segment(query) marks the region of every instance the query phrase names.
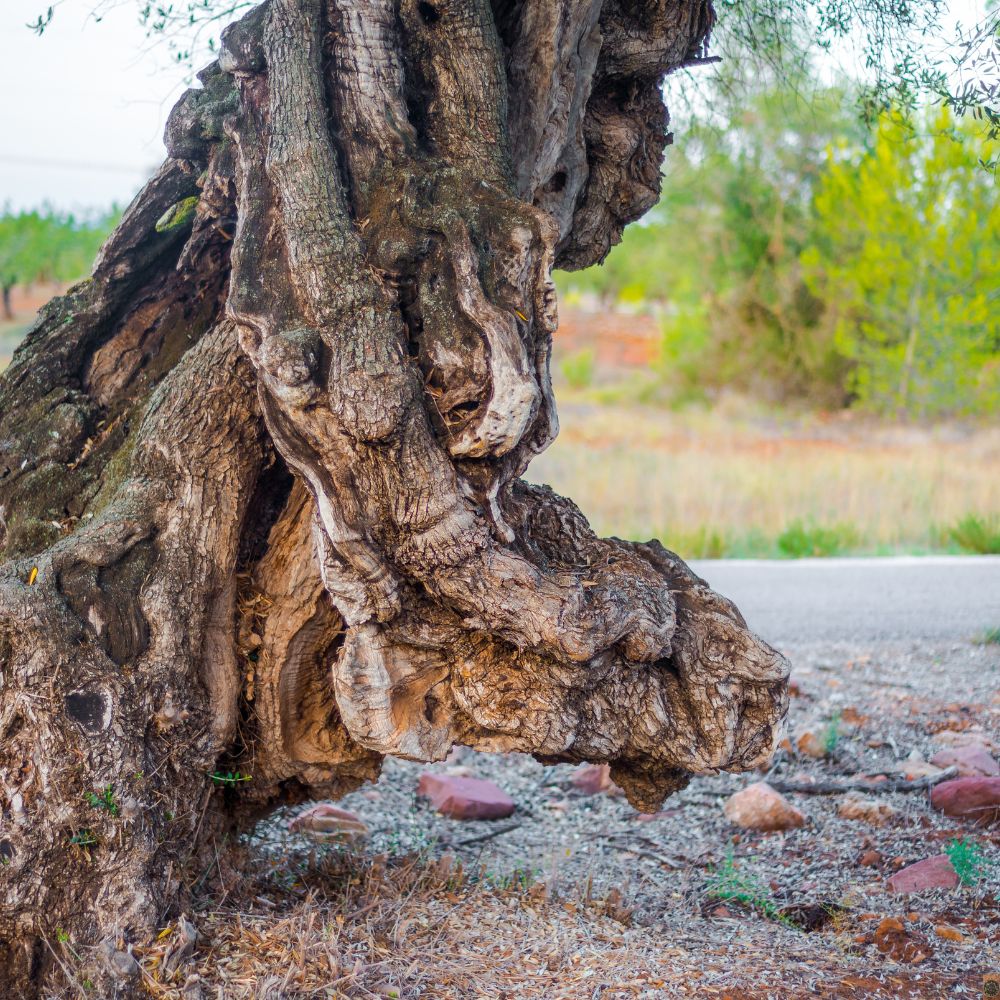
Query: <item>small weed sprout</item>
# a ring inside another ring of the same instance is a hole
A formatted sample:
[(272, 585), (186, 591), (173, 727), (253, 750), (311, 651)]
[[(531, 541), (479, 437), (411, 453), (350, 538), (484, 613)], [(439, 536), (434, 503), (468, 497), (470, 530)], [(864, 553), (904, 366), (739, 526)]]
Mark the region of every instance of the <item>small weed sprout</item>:
[(828, 755), (833, 753), (837, 746), (841, 735), (840, 730), (841, 714), (838, 710), (831, 718), (829, 722), (822, 732), (821, 739), (824, 752)]
[(975, 642), (980, 645), (1000, 645), (1000, 624), (983, 630), (976, 638)]
[(732, 902), (739, 903), (757, 911), (767, 918), (794, 926), (782, 915), (769, 888), (763, 884), (758, 877), (750, 873), (740, 871), (736, 864), (731, 847), (721, 864), (716, 868), (709, 868), (706, 890), (708, 898), (724, 902)]
[(243, 774), (239, 771), (234, 772), (230, 771), (224, 773), (218, 770), (210, 774), (211, 779), (215, 785), (231, 789), (235, 788), (241, 783), (252, 781), (252, 775)]
[(107, 812), (114, 817), (119, 816), (120, 810), (116, 800), (113, 785), (109, 784), (100, 792), (87, 791), (84, 796), (87, 803), (93, 808), (101, 809)]
[(70, 943), (70, 935), (61, 928), (57, 926), (56, 931), (56, 938), (58, 943), (64, 946), (67, 951), (79, 962), (83, 961), (81, 957), (72, 946)]
[(977, 842), (963, 838), (950, 840), (945, 848), (945, 852), (958, 876), (960, 883), (966, 886), (973, 886), (977, 885), (986, 878), (994, 864)]

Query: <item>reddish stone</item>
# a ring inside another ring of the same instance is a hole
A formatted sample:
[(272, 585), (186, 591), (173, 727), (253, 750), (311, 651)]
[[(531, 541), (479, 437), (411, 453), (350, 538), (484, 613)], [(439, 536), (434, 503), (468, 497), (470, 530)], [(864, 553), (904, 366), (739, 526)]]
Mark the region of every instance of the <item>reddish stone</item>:
[(935, 934), (942, 939), (960, 943), (965, 940), (964, 935), (956, 928), (949, 925), (942, 924), (935, 926)]
[(948, 816), (968, 818), (985, 823), (994, 822), (1000, 819), (1000, 777), (964, 777), (942, 782), (933, 788), (931, 794), (931, 805)]
[(796, 740), (796, 748), (799, 753), (818, 759), (823, 759), (829, 755), (828, 740), (828, 734), (826, 729), (820, 730), (807, 730), (800, 733)]
[(882, 826), (896, 818), (898, 811), (888, 803), (872, 798), (868, 798), (852, 793), (847, 793), (838, 807), (838, 814), (841, 818), (866, 822), (875, 826)]
[(863, 853), (858, 860), (859, 865), (867, 867), (873, 867), (881, 864), (884, 859), (882, 854), (878, 850), (870, 849)]
[(440, 774), (425, 773), (420, 776), (417, 793), (430, 799), (432, 806), (443, 815), (462, 820), (483, 820), (504, 818), (512, 814), (516, 807), (514, 801), (492, 782), (481, 779)]
[(620, 790), (610, 777), (610, 766), (606, 764), (591, 764), (582, 766), (575, 771), (571, 778), (571, 782), (574, 787), (585, 795), (593, 795), (603, 793), (614, 794), (622, 794)]
[(1000, 765), (983, 744), (969, 744), (944, 749), (935, 754), (931, 759), (931, 763), (941, 768), (957, 767), (959, 777), (975, 777), (982, 776), (991, 777), (1000, 776)]
[(729, 821), (743, 828), (761, 831), (780, 831), (802, 826), (805, 821), (804, 815), (787, 801), (784, 797), (765, 782), (757, 782), (731, 796), (725, 803), (724, 812)]
[(914, 931), (906, 929), (898, 919), (886, 917), (880, 923), (874, 934), (874, 942), (878, 950), (894, 961), (914, 964), (918, 964), (933, 954), (933, 948), (924, 936)]
[(918, 752), (914, 751), (897, 769), (907, 781), (911, 781), (927, 777), (932, 777), (940, 773), (941, 768), (926, 761)]
[(352, 813), (326, 802), (316, 804), (293, 818), (288, 825), (290, 831), (303, 833), (321, 842), (348, 842), (365, 839), (368, 835), (368, 827), (359, 817)]
[(928, 858), (903, 868), (888, 879), (887, 887), (890, 892), (899, 893), (906, 893), (938, 888), (951, 889), (958, 885), (959, 879), (947, 855), (942, 854)]

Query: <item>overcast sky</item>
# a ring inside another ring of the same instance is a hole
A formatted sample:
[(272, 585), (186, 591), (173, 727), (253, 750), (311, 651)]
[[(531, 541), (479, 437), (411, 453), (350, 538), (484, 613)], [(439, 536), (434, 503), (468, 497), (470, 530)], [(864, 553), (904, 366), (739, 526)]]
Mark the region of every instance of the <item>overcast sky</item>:
[[(62, 209), (106, 208), (113, 202), (126, 203), (164, 156), (162, 133), (167, 112), (184, 88), (188, 68), (172, 63), (165, 43), (151, 44), (137, 20), (138, 2), (121, 0), (97, 23), (91, 15), (97, 0), (0, 0), (0, 209), (7, 202), (15, 209), (37, 206), (47, 201)], [(982, 0), (952, 0), (953, 11), (966, 26), (982, 16)], [(41, 38), (27, 28), (50, 3), (56, 3), (54, 20)]]
[(137, 19), (138, 4), (130, 2), (110, 10), (99, 24), (89, 14), (95, 5), (87, 0), (66, 0), (56, 8), (52, 23), (40, 38), (26, 27), (53, 0), (0, 0), (0, 204), (8, 200), (14, 208), (33, 207), (47, 200), (61, 208), (106, 207), (115, 201), (126, 203), (165, 155), (161, 137), (167, 113), (185, 87), (186, 68), (172, 65), (165, 45), (152, 47)]

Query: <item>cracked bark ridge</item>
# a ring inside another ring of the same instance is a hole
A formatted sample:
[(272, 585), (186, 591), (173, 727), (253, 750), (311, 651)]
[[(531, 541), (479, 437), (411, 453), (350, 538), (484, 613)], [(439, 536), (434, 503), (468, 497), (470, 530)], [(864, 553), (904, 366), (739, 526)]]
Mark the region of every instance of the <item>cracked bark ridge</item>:
[[(650, 811), (695, 773), (754, 768), (771, 755), (787, 707), (784, 659), (749, 631), (737, 610), (658, 544), (597, 538), (573, 502), (518, 478), (559, 431), (548, 366), (557, 313), (550, 269), (593, 264), (656, 199), (667, 124), (659, 87), (663, 73), (701, 58), (714, 15), (702, 0), (268, 0), (225, 31), (220, 54), (171, 112), (165, 137), (170, 157), (129, 208), (86, 281), (46, 307), (0, 384), (0, 887), (0, 986), (28, 996), (59, 971), (52, 944), (56, 926), (112, 957), (183, 904), (213, 859), (216, 840), (280, 803), (338, 794), (377, 777), (383, 754), (440, 761), (455, 743), (558, 761), (606, 761), (635, 806)], [(100, 976), (111, 983), (126, 962), (106, 961)]]

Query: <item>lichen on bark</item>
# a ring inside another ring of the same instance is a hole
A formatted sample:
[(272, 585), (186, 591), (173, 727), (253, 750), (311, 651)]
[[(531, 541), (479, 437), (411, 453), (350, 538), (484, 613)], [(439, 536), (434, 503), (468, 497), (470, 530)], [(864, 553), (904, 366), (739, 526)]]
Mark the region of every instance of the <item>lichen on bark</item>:
[[(340, 793), (377, 777), (384, 754), (440, 761), (454, 744), (535, 754), (541, 761), (607, 761), (634, 805), (651, 810), (695, 773), (754, 768), (771, 754), (786, 708), (784, 660), (748, 630), (738, 611), (660, 545), (598, 538), (573, 503), (519, 478), (559, 431), (548, 365), (557, 315), (551, 268), (593, 264), (656, 199), (666, 128), (660, 78), (701, 53), (713, 18), (705, 0), (267, 0), (225, 31), (219, 57), (171, 112), (166, 135), (169, 158), (136, 199), (99, 256), (92, 279), (46, 307), (0, 384), (0, 857), (0, 986), (28, 995), (57, 970), (49, 944), (57, 926), (84, 946), (103, 942), (107, 981), (123, 992), (121, 949), (185, 901), (217, 841), (280, 803)], [(224, 775), (250, 776), (235, 795)]]

